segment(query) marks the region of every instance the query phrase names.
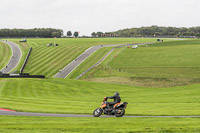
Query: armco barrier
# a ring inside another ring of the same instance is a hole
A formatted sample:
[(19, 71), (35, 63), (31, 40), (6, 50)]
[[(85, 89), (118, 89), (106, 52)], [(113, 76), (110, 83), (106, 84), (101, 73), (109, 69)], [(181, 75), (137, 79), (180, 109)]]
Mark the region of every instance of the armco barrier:
[(24, 73), (22, 74), (4, 74), (0, 75), (0, 78), (45, 78), (45, 76), (43, 75), (29, 75), (28, 73)]
[(32, 51), (32, 47), (30, 47), (29, 51), (23, 65), (21, 69), (20, 68), (20, 73), (23, 73), (24, 70), (30, 55), (31, 51)]
[(78, 80), (79, 79), (92, 69), (98, 65), (104, 60), (105, 60), (106, 57), (110, 55), (111, 52), (117, 48), (120, 48), (133, 45), (139, 45), (152, 44), (157, 42), (151, 42), (149, 43), (141, 43), (131, 44), (121, 45), (113, 48), (101, 59), (95, 64), (87, 70), (85, 71), (76, 78), (75, 80)]

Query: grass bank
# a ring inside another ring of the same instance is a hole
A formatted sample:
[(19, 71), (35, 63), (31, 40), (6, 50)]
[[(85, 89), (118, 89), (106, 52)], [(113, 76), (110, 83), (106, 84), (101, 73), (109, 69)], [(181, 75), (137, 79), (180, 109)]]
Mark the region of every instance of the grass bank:
[(35, 133), (44, 132), (53, 133), (57, 132), (80, 133), (90, 132), (99, 133), (110, 132), (131, 133), (142, 133), (146, 132), (157, 133), (155, 132), (164, 133), (173, 132), (177, 133), (181, 132), (200, 132), (200, 118), (66, 118), (44, 117), (28, 117), (0, 116), (0, 132), (4, 132), (8, 133), (12, 132), (19, 133), (29, 133), (27, 132)]
[[(33, 49), (28, 62), (24, 71), (24, 72), (36, 75), (44, 75), (48, 77), (51, 77), (55, 75), (59, 70), (63, 68), (82, 53), (87, 49), (92, 46), (98, 45), (115, 44), (125, 44), (132, 43), (145, 42), (149, 42), (156, 41), (156, 39), (148, 38), (88, 38), (59, 38), (53, 39), (55, 38), (51, 38), (47, 39), (27, 39), (28, 43), (19, 43), (19, 39), (10, 39), (10, 41), (12, 41), (18, 44), (22, 50), (23, 51), (22, 62), (25, 58), (27, 54), (28, 50), (29, 47), (33, 47)], [(50, 42), (59, 44), (59, 46), (57, 47), (48, 47), (45, 45), (50, 43)], [(22, 63), (18, 65), (18, 69), (21, 67)]]
[(4, 68), (8, 63), (12, 55), (12, 52), (10, 47), (8, 47), (10, 46), (2, 42), (0, 42), (0, 70)]
[(83, 79), (91, 81), (126, 84), (136, 86), (155, 87), (165, 87), (178, 86), (192, 84), (196, 83), (200, 83), (200, 77), (199, 79), (200, 71), (200, 64), (199, 60), (200, 54), (199, 52), (200, 48), (200, 40), (189, 40), (183, 41), (167, 42), (154, 44), (141, 46), (137, 49), (125, 48), (116, 49), (103, 63), (88, 73)]
[(122, 100), (129, 103), (126, 112), (127, 115), (200, 115), (199, 111), (200, 109), (199, 89), (200, 85), (198, 84), (194, 85), (177, 87), (165, 88), (152, 88), (136, 87), (125, 85), (121, 85), (101, 83), (83, 81), (79, 81), (64, 79), (0, 79), (0, 108), (8, 108), (19, 111), (26, 112), (39, 112), (58, 113), (75, 114), (91, 114), (95, 108), (99, 107), (101, 102), (105, 96), (112, 96), (117, 91), (120, 93)]

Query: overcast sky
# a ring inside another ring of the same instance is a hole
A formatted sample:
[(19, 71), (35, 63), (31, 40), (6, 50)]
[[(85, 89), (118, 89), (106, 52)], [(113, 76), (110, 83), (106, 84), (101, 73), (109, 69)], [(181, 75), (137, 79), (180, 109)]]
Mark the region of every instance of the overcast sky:
[(65, 32), (69, 30), (74, 31), (80, 31), (81, 35), (90, 35), (94, 31), (100, 31), (104, 32), (109, 31), (115, 31), (120, 29), (136, 27), (156, 25), (161, 26), (170, 26), (185, 27), (200, 26), (200, 0), (1, 0), (0, 5), (0, 28), (56, 28), (63, 29)]

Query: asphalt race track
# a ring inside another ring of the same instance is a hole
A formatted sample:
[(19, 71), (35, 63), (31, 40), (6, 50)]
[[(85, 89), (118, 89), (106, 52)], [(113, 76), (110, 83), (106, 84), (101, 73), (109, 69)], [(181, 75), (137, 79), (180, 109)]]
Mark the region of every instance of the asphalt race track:
[[(36, 116), (51, 117), (94, 117), (91, 115), (85, 115), (69, 114), (58, 114), (42, 113), (35, 113), (19, 112), (4, 111), (0, 111), (0, 115), (15, 116)], [(141, 118), (161, 118), (159, 117), (164, 118), (200, 118), (200, 116), (123, 116), (126, 117)], [(103, 115), (100, 117), (116, 117), (114, 116), (107, 116)]]
[(85, 60), (96, 51), (101, 48), (106, 47), (112, 47), (120, 45), (123, 45), (121, 44), (112, 44), (110, 45), (103, 45), (95, 46), (91, 47), (88, 49), (78, 57), (69, 64), (63, 69), (54, 76), (54, 77), (59, 78), (65, 78), (77, 67)]
[(1, 41), (9, 45), (12, 51), (12, 55), (8, 64), (6, 65), (8, 66), (6, 66), (1, 70), (0, 71), (4, 73), (8, 73), (14, 69), (15, 69), (15, 67), (19, 64), (22, 54), (21, 50), (18, 45), (12, 42), (8, 41)]

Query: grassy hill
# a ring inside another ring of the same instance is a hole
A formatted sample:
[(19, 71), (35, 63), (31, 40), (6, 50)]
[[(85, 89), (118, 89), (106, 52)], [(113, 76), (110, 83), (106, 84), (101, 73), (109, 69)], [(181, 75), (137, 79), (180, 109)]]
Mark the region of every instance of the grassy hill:
[[(200, 108), (199, 91), (200, 84), (179, 87), (163, 88), (152, 88), (136, 87), (125, 85), (119, 85), (100, 83), (62, 79), (49, 78), (47, 79), (0, 79), (0, 107), (12, 109), (17, 111), (34, 112), (62, 113), (91, 114), (95, 108), (99, 107), (104, 96), (109, 96), (113, 95), (115, 91), (119, 91), (123, 101), (127, 101), (129, 103), (125, 113), (128, 115), (200, 115), (199, 112)], [(187, 131), (195, 132), (199, 132), (200, 122), (198, 118), (122, 118), (68, 118), (48, 117), (4, 116), (0, 116), (0, 131), (3, 132), (59, 132), (123, 132), (189, 132)], [(113, 128), (109, 128), (111, 124)]]
[(52, 78), (48, 79), (0, 79), (0, 108), (8, 108), (19, 111), (32, 112), (64, 113), (87, 114), (91, 114), (95, 108), (99, 107), (104, 96), (112, 96), (117, 91), (121, 94), (122, 101), (126, 101), (129, 103), (126, 111), (128, 115), (200, 115), (199, 111), (200, 109), (200, 101), (199, 97), (200, 93), (199, 90), (200, 84), (186, 86), (166, 88), (154, 88), (136, 87), (125, 85), (119, 85), (100, 83), (84, 81), (79, 81), (64, 79), (59, 79)]
[[(32, 74), (41, 74), (50, 77), (54, 76), (59, 70), (63, 68), (87, 49), (92, 46), (98, 45), (113, 44), (124, 44), (142, 42), (149, 42), (156, 41), (156, 39), (152, 39), (130, 38), (97, 38), (91, 39), (93, 38), (87, 39), (81, 38), (75, 39), (77, 38), (66, 38), (62, 39), (56, 38), (58, 39), (28, 39), (28, 43), (19, 43), (19, 39), (11, 39), (11, 41), (16, 42), (20, 46), (23, 51), (22, 63), (25, 58), (29, 49), (29, 47), (33, 47), (33, 50), (30, 57), (26, 67), (24, 71), (25, 72)], [(50, 42), (59, 44), (59, 46), (57, 47), (48, 47), (45, 45), (50, 43)], [(17, 69), (19, 70), (22, 64), (21, 62)]]
[(0, 70), (5, 67), (8, 63), (11, 57), (12, 53), (11, 48), (6, 44), (2, 42), (0, 42)]
[[(48, 39), (28, 39), (28, 43), (18, 43), (18, 39), (11, 40), (17, 42), (23, 51), (23, 59), (31, 45), (33, 50), (25, 71), (34, 74), (43, 74), (47, 75), (47, 79), (0, 79), (0, 108), (7, 108), (23, 112), (39, 112), (73, 114), (92, 114), (93, 110), (100, 106), (104, 96), (111, 96), (117, 91), (120, 93), (122, 100), (129, 103), (125, 113), (128, 115), (200, 115), (200, 101), (199, 97), (200, 93), (199, 74), (199, 64), (198, 60), (200, 44), (199, 40), (191, 41), (179, 41), (148, 45), (149, 46), (142, 46), (137, 49), (125, 48), (117, 49), (100, 65), (87, 74), (83, 79), (85, 80), (98, 81), (98, 82), (92, 82), (80, 80), (71, 80), (95, 63), (108, 52), (111, 48), (105, 48), (97, 51), (75, 70), (67, 79), (48, 78), (55, 74), (60, 69), (86, 49), (91, 46), (95, 45), (120, 43), (145, 42), (153, 41), (153, 39), (137, 39), (129, 38), (127, 39)], [(106, 118), (73, 118), (39, 117), (0, 116), (0, 132), (56, 132), (135, 132), (199, 132), (200, 126), (200, 122), (198, 118)], [(46, 44), (55, 40), (61, 45), (58, 47), (46, 47)], [(106, 82), (108, 83), (97, 83), (99, 82)]]
[(140, 86), (146, 86), (165, 87), (181, 85), (185, 85), (193, 83), (200, 83), (199, 74), (200, 76), (200, 61), (199, 59), (200, 55), (199, 50), (200, 52), (200, 40), (188, 40), (186, 41), (164, 42), (164, 43), (141, 46), (137, 49), (125, 48), (116, 49), (103, 63), (88, 73), (86, 75), (83, 79), (94, 81), (112, 83), (119, 83)]

